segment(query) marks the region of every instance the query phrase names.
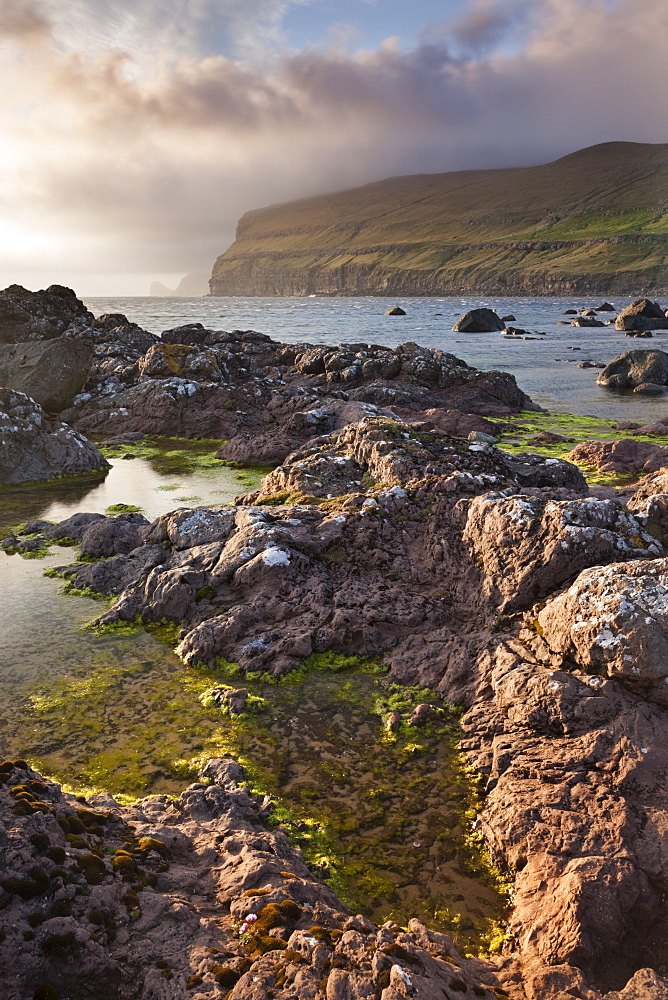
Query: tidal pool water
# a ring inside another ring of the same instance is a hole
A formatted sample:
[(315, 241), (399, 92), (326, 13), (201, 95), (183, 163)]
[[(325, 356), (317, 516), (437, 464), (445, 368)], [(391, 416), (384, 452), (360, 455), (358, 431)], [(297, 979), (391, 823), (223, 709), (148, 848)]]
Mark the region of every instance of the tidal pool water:
[[(173, 651), (174, 628), (132, 628), (100, 634), (85, 626), (99, 614), (102, 606), (90, 598), (62, 594), (60, 580), (44, 576), (44, 571), (76, 560), (76, 550), (55, 545), (42, 560), (0, 554), (0, 636), (0, 749), (4, 755), (26, 758), (44, 773), (79, 791), (105, 789), (116, 795), (179, 794), (208, 756), (229, 752), (246, 764), (253, 786), (276, 797), (275, 821), (283, 823), (311, 860), (353, 906), (377, 920), (392, 918), (404, 923), (414, 914), (457, 935), (463, 944), (476, 948), (495, 935), (505, 904), (502, 887), (472, 829), (477, 803), (475, 782), (464, 767), (457, 751), (457, 713), (445, 705), (431, 728), (415, 729), (404, 725), (393, 735), (384, 724), (390, 710), (401, 709), (405, 721), (413, 705), (430, 693), (389, 687), (381, 665), (324, 657), (279, 684), (186, 668)], [(139, 506), (149, 519), (180, 506), (230, 502), (236, 493), (252, 488), (263, 470), (234, 471), (211, 458), (218, 442), (172, 442), (137, 450), (135, 459), (114, 458), (107, 476), (0, 490), (0, 530), (36, 517), (57, 521), (79, 511), (104, 511), (117, 502)], [(238, 683), (249, 689), (265, 710), (238, 718), (224, 714), (206, 695), (213, 685)]]

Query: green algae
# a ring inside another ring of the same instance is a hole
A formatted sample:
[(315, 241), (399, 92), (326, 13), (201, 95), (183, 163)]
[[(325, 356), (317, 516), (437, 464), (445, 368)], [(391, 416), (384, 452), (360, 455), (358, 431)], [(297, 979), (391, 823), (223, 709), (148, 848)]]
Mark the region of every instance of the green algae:
[(224, 463), (213, 455), (225, 442), (220, 439), (195, 439), (160, 437), (148, 437), (136, 442), (118, 445), (98, 443), (99, 449), (107, 459), (122, 458), (128, 455), (148, 459), (151, 465), (157, 472), (176, 475), (202, 471), (219, 469)]
[(119, 502), (107, 507), (106, 514), (113, 515), (124, 513), (141, 512), (142, 508), (136, 505)]
[[(207, 758), (230, 753), (246, 767), (250, 787), (275, 799), (270, 825), (281, 826), (304, 852), (306, 859), (350, 905), (376, 919), (406, 920), (413, 914), (457, 935), (467, 947), (484, 948), (492, 922), (500, 920), (506, 903), (502, 885), (481, 845), (472, 838), (471, 822), (479, 807), (475, 782), (465, 770), (458, 753), (459, 731), (456, 709), (440, 703), (431, 725), (417, 730), (404, 724), (390, 737), (383, 723), (388, 709), (406, 714), (424, 698), (437, 705), (434, 695), (420, 688), (403, 689), (388, 682), (380, 660), (315, 653), (293, 674), (275, 681), (261, 674), (242, 677), (251, 704), (241, 716), (231, 716), (217, 707), (209, 694), (219, 678), (236, 676), (234, 664), (221, 663), (221, 670), (185, 669), (167, 647), (174, 636), (159, 625), (152, 632), (164, 641), (164, 662), (149, 658), (124, 665), (103, 663), (104, 636), (99, 667), (82, 676), (72, 675), (31, 690), (28, 715), (33, 743), (47, 749), (38, 754), (23, 743), (21, 749), (37, 767), (83, 793), (101, 789), (130, 798), (155, 793), (174, 794), (196, 777)], [(116, 637), (117, 642), (139, 642), (139, 637)]]
[[(513, 417), (494, 418), (500, 428), (498, 448), (513, 455), (529, 452), (553, 458), (568, 458), (569, 453), (579, 443), (592, 440), (603, 441), (613, 441), (622, 438), (646, 443), (661, 444), (664, 439), (644, 434), (637, 434), (627, 430), (621, 431), (614, 427), (615, 421), (596, 417), (562, 413), (541, 413), (529, 411), (524, 411)], [(576, 462), (590, 485), (626, 486), (640, 478), (640, 474), (624, 474), (604, 472), (586, 463)], [(564, 442), (546, 443), (532, 443), (531, 438), (542, 432), (551, 432), (570, 439)]]
[[(507, 888), (471, 825), (480, 807), (474, 778), (459, 755), (458, 709), (437, 703), (429, 725), (417, 729), (407, 724), (407, 716), (421, 701), (438, 702), (431, 691), (388, 683), (385, 668), (377, 659), (362, 660), (330, 653), (311, 656), (298, 671), (278, 680), (243, 678), (244, 688), (262, 691), (270, 708), (260, 724), (237, 717), (226, 733), (225, 751), (245, 765), (252, 789), (278, 796), (271, 821), (284, 827), (341, 898), (376, 920), (395, 919), (404, 922), (410, 913), (453, 933), (472, 947), (489, 949), (489, 941), (497, 936)], [(402, 723), (390, 734), (383, 723), (388, 711), (402, 713)], [(234, 664), (222, 664), (221, 674), (234, 677)], [(296, 749), (301, 738), (304, 753)]]

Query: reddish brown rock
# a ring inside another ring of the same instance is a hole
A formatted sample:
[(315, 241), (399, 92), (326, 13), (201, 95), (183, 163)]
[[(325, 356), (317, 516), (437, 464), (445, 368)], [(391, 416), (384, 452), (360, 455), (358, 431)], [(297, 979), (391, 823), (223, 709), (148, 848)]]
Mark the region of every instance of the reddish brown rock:
[[(1, 885), (0, 892), (0, 961), (3, 1000), (22, 1000), (43, 995), (84, 997), (88, 1000), (218, 1000), (223, 994), (235, 1000), (279, 1000), (339, 996), (357, 1000), (376, 996), (386, 983), (415, 984), (414, 996), (458, 998), (461, 990), (493, 1000), (500, 983), (492, 964), (462, 958), (449, 937), (431, 932), (415, 919), (405, 931), (390, 922), (379, 929), (361, 916), (353, 917), (326, 885), (316, 879), (282, 831), (270, 832), (262, 823), (258, 801), (236, 783), (245, 777), (242, 767), (228, 758), (209, 761), (199, 782), (188, 787), (178, 799), (156, 796), (122, 809), (108, 794), (76, 799), (20, 762), (0, 762)], [(250, 914), (256, 917), (247, 945), (239, 939), (238, 926)], [(75, 843), (66, 839), (68, 825), (80, 830)]]
[(645, 531), (643, 525), (614, 501), (589, 499), (566, 501), (552, 501), (541, 498), (487, 494), (470, 501), (463, 539), (471, 551), (471, 557), (480, 571), (484, 592), (490, 601), (504, 611), (525, 607), (557, 589), (584, 567), (617, 560), (621, 556), (629, 560), (658, 555), (663, 551), (656, 539)]
[(587, 671), (623, 681), (643, 696), (668, 707), (668, 559), (655, 559), (650, 562), (643, 560), (586, 570), (582, 572), (567, 592), (549, 601), (538, 616), (541, 633), (550, 650)]
[(656, 445), (645, 442), (638, 442), (631, 439), (621, 439), (614, 441), (588, 441), (579, 443), (567, 456), (569, 460), (580, 464), (591, 465), (604, 472), (626, 474), (642, 472), (647, 473), (668, 467), (668, 446)]

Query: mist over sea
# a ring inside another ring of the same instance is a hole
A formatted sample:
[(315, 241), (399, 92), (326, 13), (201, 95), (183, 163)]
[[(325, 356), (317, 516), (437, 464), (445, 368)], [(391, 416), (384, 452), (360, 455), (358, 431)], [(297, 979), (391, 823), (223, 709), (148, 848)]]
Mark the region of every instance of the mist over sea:
[[(482, 369), (499, 369), (513, 373), (522, 389), (546, 409), (621, 420), (651, 421), (668, 415), (668, 398), (609, 391), (596, 385), (597, 368), (578, 368), (584, 360), (606, 363), (626, 350), (655, 348), (668, 350), (668, 331), (654, 331), (653, 340), (630, 338), (608, 326), (597, 328), (576, 328), (558, 324), (573, 317), (563, 315), (565, 310), (599, 306), (603, 297), (542, 298), (464, 297), (413, 298), (347, 297), (270, 298), (258, 297), (181, 298), (137, 297), (87, 298), (83, 300), (96, 316), (118, 311), (154, 334), (193, 321), (215, 330), (256, 330), (280, 341), (328, 344), (363, 342), (394, 346), (408, 341), (449, 352)], [(495, 308), (500, 316), (512, 314), (517, 319), (508, 325), (547, 334), (534, 340), (505, 340), (500, 332), (457, 334), (450, 329), (463, 312), (481, 306)], [(396, 304), (405, 309), (407, 316), (385, 316), (385, 311)], [(614, 297), (609, 300), (620, 310), (632, 299)], [(606, 311), (599, 316), (604, 322), (616, 315)]]

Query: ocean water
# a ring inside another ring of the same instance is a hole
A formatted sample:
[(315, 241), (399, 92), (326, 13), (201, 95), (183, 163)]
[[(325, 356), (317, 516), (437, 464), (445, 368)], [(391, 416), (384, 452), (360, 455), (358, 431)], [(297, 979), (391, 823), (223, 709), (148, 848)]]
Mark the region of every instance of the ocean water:
[[(668, 331), (655, 331), (652, 340), (635, 340), (608, 326), (597, 328), (577, 328), (559, 324), (570, 319), (564, 310), (598, 306), (603, 298), (471, 297), (418, 298), (342, 297), (271, 298), (257, 297), (181, 298), (134, 297), (118, 298), (91, 298), (83, 300), (95, 315), (118, 311), (154, 334), (191, 321), (216, 330), (252, 329), (282, 341), (333, 344), (358, 341), (393, 346), (409, 341), (450, 352), (479, 368), (511, 371), (524, 391), (545, 409), (620, 420), (652, 421), (668, 415), (668, 397), (641, 397), (628, 392), (609, 391), (596, 385), (597, 369), (580, 369), (577, 365), (586, 360), (606, 363), (629, 349), (654, 347), (668, 351)], [(456, 319), (466, 310), (481, 306), (494, 307), (500, 316), (511, 314), (517, 318), (511, 325), (546, 335), (535, 340), (505, 340), (499, 332), (462, 334), (451, 330)], [(405, 309), (407, 316), (385, 316), (386, 309), (398, 304)], [(610, 301), (620, 310), (632, 300), (613, 297)], [(601, 313), (603, 321), (616, 313)]]

